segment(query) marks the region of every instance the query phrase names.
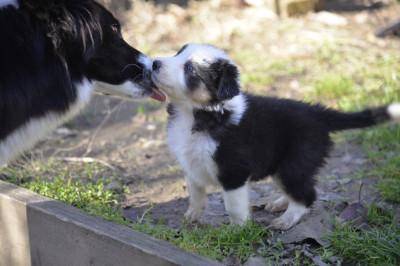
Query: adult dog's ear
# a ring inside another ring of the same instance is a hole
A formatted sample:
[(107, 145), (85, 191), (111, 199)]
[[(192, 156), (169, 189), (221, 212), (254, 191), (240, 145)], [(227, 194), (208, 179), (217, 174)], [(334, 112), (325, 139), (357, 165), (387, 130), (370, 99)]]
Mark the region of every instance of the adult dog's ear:
[(221, 66), (221, 74), (218, 87), (217, 96), (218, 100), (222, 101), (227, 100), (228, 100), (239, 94), (240, 90), (239, 76), (239, 72), (236, 66), (231, 63), (227, 61), (222, 61), (224, 62), (220, 62)]

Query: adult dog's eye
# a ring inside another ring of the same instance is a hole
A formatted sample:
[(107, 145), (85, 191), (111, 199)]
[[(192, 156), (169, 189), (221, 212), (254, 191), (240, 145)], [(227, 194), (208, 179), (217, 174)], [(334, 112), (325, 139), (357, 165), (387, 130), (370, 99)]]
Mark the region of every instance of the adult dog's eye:
[(189, 73), (193, 73), (194, 71), (194, 69), (192, 65), (191, 64), (187, 64), (186, 66), (185, 64), (185, 71)]

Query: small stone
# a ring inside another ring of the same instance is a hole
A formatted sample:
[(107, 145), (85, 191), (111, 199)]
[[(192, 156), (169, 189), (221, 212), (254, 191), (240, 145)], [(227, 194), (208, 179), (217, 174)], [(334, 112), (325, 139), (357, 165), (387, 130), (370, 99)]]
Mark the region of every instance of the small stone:
[(156, 125), (152, 124), (148, 124), (150, 125), (147, 125), (146, 129), (150, 131), (154, 131), (156, 129)]
[(329, 12), (325, 11), (321, 11), (310, 16), (313, 21), (316, 21), (329, 26), (344, 26), (348, 24), (348, 23), (347, 19), (343, 16)]
[(266, 260), (258, 257), (251, 257), (242, 265), (245, 266), (264, 266), (269, 265), (264, 261)]
[(151, 140), (144, 142), (142, 147), (146, 149), (149, 148), (158, 148), (166, 146), (168, 144), (165, 141), (161, 140)]
[(105, 186), (102, 190), (102, 192), (105, 192), (111, 190), (116, 190), (121, 188), (122, 186), (120, 182), (118, 181), (114, 181)]

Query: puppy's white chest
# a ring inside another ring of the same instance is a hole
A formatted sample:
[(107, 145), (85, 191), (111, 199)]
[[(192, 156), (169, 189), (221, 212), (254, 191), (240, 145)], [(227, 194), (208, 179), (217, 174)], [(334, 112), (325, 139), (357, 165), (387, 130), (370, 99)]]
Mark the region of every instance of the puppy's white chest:
[(205, 132), (192, 132), (194, 118), (192, 114), (186, 110), (179, 109), (177, 108), (174, 118), (169, 122), (167, 133), (168, 133), (167, 140), (171, 150), (177, 158), (181, 166), (185, 172), (185, 177), (188, 182), (194, 182), (202, 186), (213, 185), (217, 185), (218, 183), (217, 179), (218, 169), (212, 157), (218, 147), (218, 143)]

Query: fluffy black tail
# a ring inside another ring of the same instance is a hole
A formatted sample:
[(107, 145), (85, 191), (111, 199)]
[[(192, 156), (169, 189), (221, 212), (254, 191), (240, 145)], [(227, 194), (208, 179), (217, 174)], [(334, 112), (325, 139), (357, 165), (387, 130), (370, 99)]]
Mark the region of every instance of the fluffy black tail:
[(380, 107), (372, 109), (368, 109), (363, 111), (351, 113), (343, 113), (328, 109), (324, 114), (324, 121), (330, 131), (337, 131), (349, 129), (362, 128), (371, 126), (391, 120), (400, 118), (400, 103), (394, 103), (387, 106)]

